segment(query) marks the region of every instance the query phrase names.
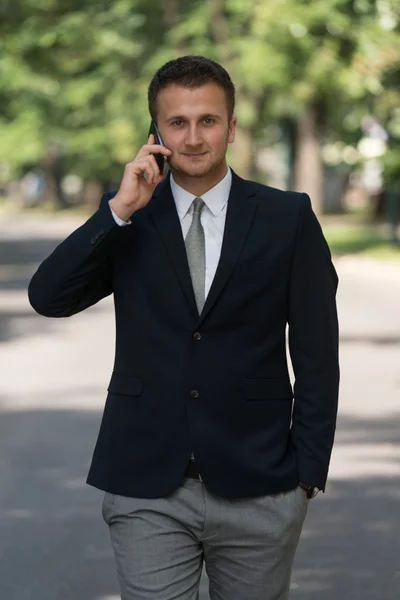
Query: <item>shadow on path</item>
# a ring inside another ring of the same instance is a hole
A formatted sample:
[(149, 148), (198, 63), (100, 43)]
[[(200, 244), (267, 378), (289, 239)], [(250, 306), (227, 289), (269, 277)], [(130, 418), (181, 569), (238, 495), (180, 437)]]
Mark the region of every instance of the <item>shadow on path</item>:
[[(52, 332), (58, 327), (59, 319), (45, 318), (37, 314), (29, 303), (27, 290), (30, 281), (38, 266), (55, 248), (61, 242), (62, 238), (43, 239), (31, 238), (22, 240), (6, 240), (0, 241), (0, 296), (2, 300), (0, 307), (0, 343), (8, 342), (20, 337), (27, 337), (33, 335)], [(90, 308), (91, 311), (101, 309), (101, 304)], [(15, 297), (7, 298), (10, 293), (18, 293)]]
[[(101, 516), (102, 493), (86, 485), (85, 480), (101, 417), (100, 412), (40, 410), (21, 412), (2, 412), (0, 424), (0, 474), (2, 483), (0, 497), (0, 599), (5, 600), (101, 600), (118, 594), (118, 586), (108, 532)], [(294, 569), (291, 600), (318, 600), (323, 593), (324, 600), (359, 600), (363, 599), (396, 600), (400, 595), (400, 521), (399, 516), (400, 494), (400, 477), (362, 477), (356, 479), (332, 481), (325, 496), (320, 495), (310, 506)], [(400, 446), (400, 415), (396, 418), (373, 422), (365, 420), (341, 418), (337, 443), (380, 445), (384, 442), (395, 446), (398, 463)], [(201, 600), (206, 600), (207, 580), (203, 578)]]
[(311, 503), (295, 564), (292, 598), (298, 600), (316, 600), (321, 596), (326, 600), (359, 600), (363, 599), (386, 600), (397, 600), (400, 595), (400, 412), (395, 418), (371, 420), (343, 417), (339, 419), (336, 443), (337, 448), (343, 445), (363, 446), (359, 451), (361, 456), (365, 453), (363, 463), (373, 467), (375, 461), (382, 461), (376, 446), (389, 449), (386, 467), (399, 475), (362, 476), (339, 480), (332, 480), (325, 495), (321, 494)]

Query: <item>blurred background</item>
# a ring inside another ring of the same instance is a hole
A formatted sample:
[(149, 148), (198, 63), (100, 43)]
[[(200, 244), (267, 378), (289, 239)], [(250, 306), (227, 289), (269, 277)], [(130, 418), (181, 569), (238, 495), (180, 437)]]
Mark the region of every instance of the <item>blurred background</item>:
[[(270, 185), (309, 193), (331, 248), (340, 280), (338, 299), (341, 334), (342, 380), (338, 428), (327, 493), (311, 503), (293, 574), (291, 600), (315, 600), (323, 593), (325, 600), (398, 600), (400, 594), (400, 19), (400, 0), (79, 0), (0, 0), (0, 600), (115, 600), (120, 597), (107, 530), (101, 519), (101, 494), (84, 484), (99, 425), (114, 352), (113, 304), (109, 298), (74, 319), (45, 319), (35, 314), (27, 302), (26, 288), (34, 270), (55, 246), (97, 209), (102, 192), (117, 189), (125, 166), (148, 137), (147, 86), (157, 68), (170, 59), (185, 54), (202, 54), (224, 64), (237, 88), (238, 138), (229, 151), (229, 162), (239, 175)], [(201, 600), (207, 599), (207, 576), (203, 576)]]
[(124, 166), (148, 137), (147, 86), (156, 69), (165, 62), (182, 54), (203, 54), (224, 64), (237, 86), (238, 137), (230, 155), (230, 162), (240, 175), (275, 186), (309, 192), (317, 215), (341, 216), (326, 222), (328, 238), (338, 252), (352, 250), (392, 254), (383, 242), (399, 243), (397, 228), (400, 217), (400, 6), (398, 0), (265, 0), (249, 3), (243, 0), (117, 0), (113, 2), (46, 0), (1, 0), (0, 9), (0, 190), (2, 207), (49, 208), (96, 207), (102, 191), (116, 190)]

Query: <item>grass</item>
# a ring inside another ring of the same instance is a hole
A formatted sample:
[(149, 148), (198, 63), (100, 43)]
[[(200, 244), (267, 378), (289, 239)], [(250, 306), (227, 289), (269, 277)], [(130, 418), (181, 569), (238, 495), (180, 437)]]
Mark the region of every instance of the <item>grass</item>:
[(24, 208), (18, 201), (13, 202), (12, 200), (1, 198), (0, 201), (0, 216), (10, 217), (15, 216), (22, 216), (29, 219), (30, 217), (34, 218), (41, 217), (45, 218), (50, 217), (64, 218), (77, 217), (87, 218), (95, 212), (97, 206), (83, 205), (73, 205), (65, 209), (60, 209), (53, 203), (48, 203), (37, 206)]
[(382, 227), (363, 225), (351, 225), (344, 223), (331, 224), (327, 223), (323, 225), (324, 234), (330, 247), (331, 251), (334, 256), (355, 255), (383, 260), (396, 260), (400, 261), (400, 243), (396, 244), (390, 241), (390, 236)]

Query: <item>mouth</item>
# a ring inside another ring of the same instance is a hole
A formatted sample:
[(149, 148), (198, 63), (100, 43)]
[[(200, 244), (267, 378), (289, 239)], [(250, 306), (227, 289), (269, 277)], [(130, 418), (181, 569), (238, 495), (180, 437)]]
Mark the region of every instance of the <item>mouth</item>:
[(189, 158), (198, 158), (206, 155), (206, 152), (202, 152), (204, 153), (183, 153), (183, 155)]

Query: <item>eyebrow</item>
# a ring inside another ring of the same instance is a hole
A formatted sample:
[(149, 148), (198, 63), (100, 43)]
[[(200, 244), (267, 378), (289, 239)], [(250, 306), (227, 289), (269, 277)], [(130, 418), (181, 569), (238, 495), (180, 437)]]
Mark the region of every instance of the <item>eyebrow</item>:
[[(221, 119), (221, 116), (217, 114), (209, 113), (207, 113), (202, 115), (198, 118), (201, 120), (207, 118)], [(176, 120), (187, 120), (185, 119), (187, 118), (182, 115), (176, 115), (167, 119), (167, 122), (170, 122)]]

